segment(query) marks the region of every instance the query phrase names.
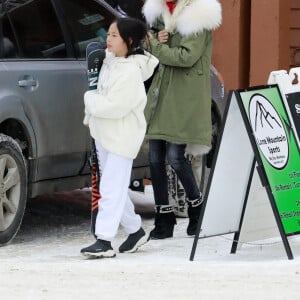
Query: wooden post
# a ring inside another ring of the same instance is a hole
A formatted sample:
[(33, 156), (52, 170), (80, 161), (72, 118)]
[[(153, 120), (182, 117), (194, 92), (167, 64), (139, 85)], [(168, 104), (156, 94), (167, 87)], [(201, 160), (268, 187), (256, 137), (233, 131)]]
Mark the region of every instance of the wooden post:
[(250, 45), (250, 26), (251, 4), (251, 0), (220, 0), (222, 7), (222, 13), (223, 21), (221, 27), (214, 32), (214, 39), (212, 63), (221, 73), (224, 79), (226, 89), (228, 90), (242, 88), (247, 88), (249, 81), (249, 67)]
[(250, 72), (249, 85), (252, 86), (266, 84), (270, 72), (274, 70), (289, 70), (290, 62), (290, 34), (289, 29), (290, 1), (284, 0), (252, 0), (251, 5), (251, 23)]

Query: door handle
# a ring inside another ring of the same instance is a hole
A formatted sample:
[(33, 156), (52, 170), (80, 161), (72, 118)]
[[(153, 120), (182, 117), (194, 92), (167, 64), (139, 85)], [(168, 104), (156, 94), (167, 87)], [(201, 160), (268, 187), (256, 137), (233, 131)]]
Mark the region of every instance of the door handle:
[(33, 79), (22, 79), (24, 80), (19, 80), (18, 83), (19, 86), (22, 87), (36, 87), (37, 85), (37, 81)]

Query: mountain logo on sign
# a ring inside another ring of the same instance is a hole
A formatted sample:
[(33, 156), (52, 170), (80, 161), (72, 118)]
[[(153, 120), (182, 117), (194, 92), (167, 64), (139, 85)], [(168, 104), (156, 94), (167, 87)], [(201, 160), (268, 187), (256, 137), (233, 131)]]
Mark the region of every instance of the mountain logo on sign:
[(256, 108), (255, 127), (255, 131), (259, 130), (258, 129), (259, 124), (261, 128), (265, 128), (263, 127), (268, 126), (273, 129), (277, 127), (278, 125), (280, 128), (282, 127), (276, 118), (270, 114), (267, 110), (263, 105), (263, 104), (258, 101), (256, 103)]
[(285, 127), (275, 103), (273, 103), (273, 99), (268, 99), (264, 96), (260, 94), (255, 94), (250, 98), (249, 109), (249, 116), (250, 122), (256, 142), (256, 143), (260, 150), (262, 155), (265, 159), (273, 168), (282, 169), (286, 166), (289, 156), (289, 145)]

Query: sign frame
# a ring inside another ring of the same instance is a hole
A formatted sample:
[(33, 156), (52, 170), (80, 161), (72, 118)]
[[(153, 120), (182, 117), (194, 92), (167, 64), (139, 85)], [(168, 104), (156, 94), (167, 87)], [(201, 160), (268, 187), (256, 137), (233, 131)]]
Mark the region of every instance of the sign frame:
[[(221, 128), (216, 147), (216, 151), (212, 161), (212, 165), (207, 184), (203, 198), (203, 207), (200, 214), (196, 233), (189, 260), (193, 260), (199, 238), (204, 238), (239, 232), (242, 224), (242, 217), (244, 213), (249, 190), (249, 179), (253, 169), (254, 163), (254, 155), (240, 111), (234, 91), (230, 91), (228, 97)], [(238, 142), (238, 147), (231, 147)], [(226, 199), (226, 205), (224, 208), (224, 199)], [(235, 126), (238, 122), (242, 126)], [(235, 190), (234, 196), (231, 192)]]
[[(234, 239), (231, 250), (231, 253), (235, 253), (237, 246), (248, 198), (249, 194), (249, 188), (251, 184), (255, 164), (257, 161), (257, 170), (261, 181), (266, 190), (276, 222), (288, 259), (293, 259), (293, 255), (288, 240), (288, 236), (299, 234), (300, 230), (296, 232), (286, 234), (280, 215), (279, 210), (276, 203), (261, 156), (249, 119), (241, 95), (244, 92), (257, 92), (259, 95), (259, 90), (273, 89), (277, 90), (278, 96), (282, 105), (282, 107), (289, 122), (290, 122), (290, 117), (285, 106), (286, 104), (277, 84), (265, 85), (253, 87), (246, 89), (235, 90), (230, 92), (229, 97), (228, 105), (225, 116), (227, 117), (227, 115), (231, 101), (234, 96), (238, 104), (243, 121), (251, 144), (254, 155), (253, 165), (249, 174), (249, 180), (246, 189), (247, 190), (242, 211), (241, 212), (239, 230), (235, 232)], [(206, 206), (207, 199), (209, 194), (211, 178), (209, 178), (209, 184), (204, 199), (204, 206), (199, 219), (198, 226), (193, 245), (190, 257), (190, 260), (193, 260), (199, 237)], [(214, 159), (212, 171), (210, 176), (213, 176), (213, 172), (216, 162), (216, 155)], [(294, 135), (295, 133), (293, 130), (292, 132), (297, 146), (297, 139)], [(221, 142), (221, 138), (218, 143), (218, 151)], [(224, 129), (226, 123), (226, 119), (223, 128)], [(297, 147), (297, 148), (300, 153), (299, 146)]]

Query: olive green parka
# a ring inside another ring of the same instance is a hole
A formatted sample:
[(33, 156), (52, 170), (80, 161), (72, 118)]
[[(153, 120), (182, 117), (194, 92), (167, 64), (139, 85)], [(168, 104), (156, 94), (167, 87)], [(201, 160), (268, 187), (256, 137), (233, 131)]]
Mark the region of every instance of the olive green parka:
[(217, 0), (178, 0), (172, 16), (169, 11), (164, 0), (147, 0), (143, 9), (146, 20), (155, 31), (166, 29), (169, 33), (169, 39), (167, 43), (160, 43), (155, 36), (150, 39), (150, 52), (159, 59), (160, 64), (148, 92), (148, 99), (145, 111), (148, 126), (146, 135), (150, 139), (159, 139), (171, 142), (191, 145), (199, 146), (197, 152), (203, 152), (203, 148), (208, 150), (211, 145), (211, 99), (210, 72), (212, 41), (212, 30), (218, 27), (221, 22), (221, 6)]

